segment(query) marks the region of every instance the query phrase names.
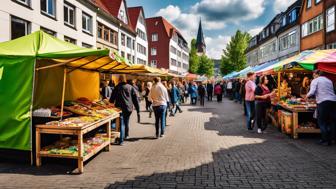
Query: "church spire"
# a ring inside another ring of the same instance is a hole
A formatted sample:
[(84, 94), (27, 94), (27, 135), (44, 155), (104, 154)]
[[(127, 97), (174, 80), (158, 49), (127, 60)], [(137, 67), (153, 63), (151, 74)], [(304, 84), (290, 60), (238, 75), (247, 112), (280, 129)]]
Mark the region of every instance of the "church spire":
[(206, 48), (203, 32), (201, 19), (200, 18), (198, 32), (196, 42), (197, 53), (201, 54), (205, 54), (206, 50)]

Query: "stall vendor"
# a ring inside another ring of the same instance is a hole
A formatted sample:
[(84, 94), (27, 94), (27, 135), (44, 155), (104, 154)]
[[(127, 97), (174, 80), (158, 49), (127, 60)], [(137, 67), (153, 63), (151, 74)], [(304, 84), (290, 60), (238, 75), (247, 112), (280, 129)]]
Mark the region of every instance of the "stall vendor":
[(308, 77), (304, 77), (303, 82), (302, 80), (302, 85), (300, 89), (300, 96), (304, 98), (307, 94), (309, 92), (310, 86), (310, 79)]
[(316, 70), (313, 75), (315, 79), (311, 82), (310, 89), (306, 97), (307, 98), (314, 96), (316, 97), (317, 107), (317, 119), (321, 132), (321, 139), (319, 144), (327, 146), (331, 145), (331, 141), (336, 139), (335, 133), (336, 129), (336, 96), (334, 92), (333, 82), (326, 77), (325, 77), (323, 72)]

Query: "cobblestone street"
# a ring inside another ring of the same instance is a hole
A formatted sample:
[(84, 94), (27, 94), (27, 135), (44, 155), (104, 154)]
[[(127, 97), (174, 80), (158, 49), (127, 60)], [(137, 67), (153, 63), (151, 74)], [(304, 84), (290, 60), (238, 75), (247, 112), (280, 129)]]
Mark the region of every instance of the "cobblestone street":
[(184, 112), (173, 118), (169, 118), (165, 138), (154, 141), (154, 118), (149, 120), (147, 111), (142, 113), (142, 124), (137, 124), (133, 114), (130, 132), (130, 139), (122, 146), (112, 146), (110, 152), (103, 152), (85, 164), (84, 173), (79, 175), (73, 173), (76, 162), (61, 161), (44, 163), (40, 169), (26, 164), (18, 164), (10, 161), (0, 162), (0, 189), (13, 188), (113, 188), (336, 188), (336, 146), (328, 147), (322, 147), (315, 144), (317, 138), (313, 136), (307, 136), (297, 140), (293, 140), (277, 131), (274, 127), (268, 127), (267, 133), (260, 135), (255, 132), (248, 132), (245, 126), (245, 120), (240, 106), (233, 102), (225, 99), (223, 103), (214, 102), (206, 103), (205, 107), (192, 106), (183, 106)]

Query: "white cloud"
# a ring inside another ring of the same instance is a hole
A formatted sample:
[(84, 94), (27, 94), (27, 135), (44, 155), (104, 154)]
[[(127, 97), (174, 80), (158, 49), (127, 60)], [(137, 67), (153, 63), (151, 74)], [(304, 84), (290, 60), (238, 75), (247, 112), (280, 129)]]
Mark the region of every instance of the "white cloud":
[[(201, 1), (191, 6), (190, 10), (182, 11), (179, 6), (170, 5), (159, 10), (155, 15), (158, 16), (162, 16), (175, 25), (189, 43), (190, 43), (191, 39), (196, 37), (199, 21), (199, 19), (202, 19), (203, 28), (205, 35), (208, 35), (206, 31), (223, 29), (230, 24), (238, 24), (242, 21), (245, 21), (257, 18), (265, 11), (265, 0), (201, 0)], [(208, 55), (213, 58), (219, 58), (222, 53), (222, 49), (225, 47), (229, 37), (221, 35), (213, 38), (208, 37), (206, 42)]]
[(258, 27), (256, 27), (249, 30), (248, 32), (252, 37), (256, 35), (261, 32), (264, 27), (262, 26)]
[(297, 0), (275, 0), (274, 5), (273, 3), (273, 8), (275, 12), (275, 13), (279, 13), (286, 10), (289, 6), (295, 2)]
[(220, 59), (222, 54), (223, 54), (223, 49), (225, 49), (227, 45), (231, 38), (231, 36), (226, 36), (220, 35), (215, 38), (207, 37), (206, 36), (205, 40), (207, 47), (207, 55), (212, 58), (216, 59)]

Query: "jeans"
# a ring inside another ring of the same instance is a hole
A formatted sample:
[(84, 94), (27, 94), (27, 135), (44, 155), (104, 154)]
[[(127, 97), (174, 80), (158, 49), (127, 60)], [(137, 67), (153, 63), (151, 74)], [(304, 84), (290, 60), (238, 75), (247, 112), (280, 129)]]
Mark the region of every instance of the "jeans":
[(254, 121), (255, 109), (255, 102), (253, 101), (245, 101), (246, 113), (246, 121), (247, 129), (251, 130), (253, 128), (252, 121), (253, 119)]
[(205, 96), (200, 96), (200, 105), (203, 106), (204, 106)]
[[(155, 122), (156, 136), (158, 137), (160, 135), (164, 135), (165, 128), (166, 124), (166, 114), (167, 106), (163, 105), (159, 106), (155, 106), (153, 107), (155, 116)], [(160, 127), (161, 125), (161, 129), (160, 131)]]
[(321, 132), (321, 139), (324, 141), (328, 141), (328, 142), (335, 138), (336, 132), (336, 102), (332, 101), (323, 101), (323, 102), (317, 105), (317, 114), (318, 112), (317, 118), (318, 124), (320, 128)]
[[(172, 110), (172, 114), (174, 115), (178, 112), (176, 111), (182, 112), (181, 108), (180, 107), (179, 102), (178, 102), (174, 104), (173, 105), (174, 108)], [(174, 109), (175, 107), (175, 111)]]
[(191, 105), (196, 105), (197, 101), (197, 97), (191, 97)]
[(119, 144), (123, 143), (124, 139), (124, 138), (129, 136), (129, 123), (130, 117), (132, 112), (124, 111), (123, 111), (121, 115), (121, 120), (120, 137)]
[(266, 112), (268, 108), (268, 102), (256, 102), (255, 107), (256, 105), (256, 122), (259, 130), (260, 128), (263, 132), (267, 127)]
[(208, 93), (208, 101), (212, 101), (213, 95), (214, 94), (210, 91), (206, 92)]

